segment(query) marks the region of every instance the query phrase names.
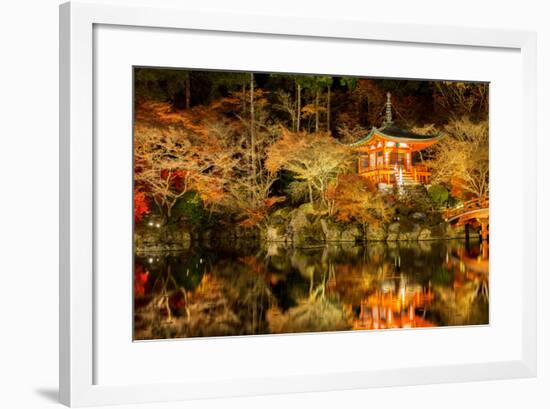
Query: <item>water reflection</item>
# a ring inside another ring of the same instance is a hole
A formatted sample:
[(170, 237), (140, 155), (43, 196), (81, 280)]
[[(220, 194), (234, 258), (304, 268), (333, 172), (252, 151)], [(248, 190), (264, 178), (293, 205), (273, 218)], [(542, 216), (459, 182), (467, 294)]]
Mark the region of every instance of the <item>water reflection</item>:
[(135, 308), (135, 339), (142, 339), (352, 330), (484, 324), (488, 324), (488, 249), (478, 244), (469, 244), (459, 241), (427, 241), (405, 243), (333, 244), (321, 247), (296, 249), (273, 244), (265, 248), (257, 243), (238, 242), (231, 245), (211, 244), (193, 248), (183, 253), (167, 255), (147, 255), (136, 257), (134, 282)]

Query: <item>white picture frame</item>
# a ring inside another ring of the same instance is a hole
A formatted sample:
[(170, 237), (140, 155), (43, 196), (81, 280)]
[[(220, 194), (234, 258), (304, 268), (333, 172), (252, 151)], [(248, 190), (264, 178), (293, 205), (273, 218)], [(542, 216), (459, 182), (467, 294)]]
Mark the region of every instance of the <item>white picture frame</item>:
[[(531, 377), (536, 375), (537, 350), (536, 339), (536, 207), (536, 77), (536, 36), (533, 32), (416, 25), (402, 25), (289, 17), (252, 15), (116, 6), (71, 2), (60, 5), (60, 399), (65, 405), (78, 406), (192, 399), (196, 398), (313, 391), (509, 378)], [(192, 383), (152, 383), (121, 385), (101, 385), (95, 381), (95, 322), (94, 305), (97, 288), (94, 279), (94, 248), (97, 238), (94, 233), (95, 152), (94, 147), (94, 25), (114, 25), (132, 27), (183, 29), (234, 33), (332, 38), (467, 47), (487, 47), (495, 49), (512, 49), (521, 52), (522, 100), (523, 187), (521, 193), (525, 202), (522, 228), (524, 240), (520, 291), (521, 291), (521, 357), (507, 360), (388, 370), (373, 370), (325, 373), (316, 375), (302, 375), (226, 380), (215, 380)]]

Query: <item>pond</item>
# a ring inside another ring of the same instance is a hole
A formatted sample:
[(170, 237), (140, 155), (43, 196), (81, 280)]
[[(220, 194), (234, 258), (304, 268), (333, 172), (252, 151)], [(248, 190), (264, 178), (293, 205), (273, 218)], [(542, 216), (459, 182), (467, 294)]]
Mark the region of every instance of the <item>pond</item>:
[(451, 240), (432, 241), (357, 244), (353, 243), (338, 243), (312, 248), (293, 248), (284, 245), (242, 241), (231, 243), (202, 243), (179, 253), (139, 255), (135, 257), (134, 286), (134, 336), (135, 340), (195, 337), (354, 330), (367, 330), (489, 324), (488, 243)]

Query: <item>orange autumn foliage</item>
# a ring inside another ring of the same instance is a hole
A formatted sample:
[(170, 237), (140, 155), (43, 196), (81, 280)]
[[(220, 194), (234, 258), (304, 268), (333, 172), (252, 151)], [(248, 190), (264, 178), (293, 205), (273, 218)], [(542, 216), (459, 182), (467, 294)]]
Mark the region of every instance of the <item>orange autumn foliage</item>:
[(161, 126), (153, 125), (149, 122), (136, 122), (134, 127), (135, 157), (135, 181), (146, 190), (160, 208), (169, 216), (176, 201), (189, 191), (195, 191), (199, 193), (204, 202), (211, 203), (220, 199), (223, 194), (223, 185), (229, 181), (228, 177), (234, 164), (231, 151), (216, 136), (211, 134), (207, 128), (201, 127)]
[(337, 220), (346, 222), (354, 220), (363, 223), (369, 223), (378, 224), (388, 219), (390, 215), (390, 210), (384, 199), (380, 197), (366, 179), (356, 174), (349, 173), (341, 176), (328, 187), (326, 197), (330, 204), (329, 210), (334, 214)]
[(252, 228), (258, 226), (262, 220), (264, 220), (268, 214), (270, 208), (277, 203), (282, 202), (287, 198), (283, 196), (271, 196), (261, 201), (256, 208), (252, 208), (244, 209), (243, 213), (244, 219), (238, 224), (241, 226), (247, 228)]

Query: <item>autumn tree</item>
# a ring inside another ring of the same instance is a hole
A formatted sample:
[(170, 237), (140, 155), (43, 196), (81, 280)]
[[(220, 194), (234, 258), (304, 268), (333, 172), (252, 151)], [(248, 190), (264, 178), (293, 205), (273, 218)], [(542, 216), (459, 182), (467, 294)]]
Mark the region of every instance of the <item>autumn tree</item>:
[(368, 181), (364, 178), (354, 173), (347, 173), (333, 180), (329, 186), (326, 195), (330, 215), (334, 215), (339, 221), (350, 221), (354, 220), (363, 224), (373, 224), (378, 225), (389, 220), (392, 214), (392, 210), (388, 203), (375, 188), (374, 186), (370, 186)]
[[(271, 195), (271, 188), (277, 177), (276, 173), (271, 173), (266, 169), (265, 160), (268, 148), (276, 142), (281, 134), (281, 127), (271, 119), (271, 112), (268, 108), (268, 102), (262, 92), (256, 92), (254, 122), (255, 148), (253, 152), (250, 148), (251, 141), (246, 132), (250, 126), (248, 118), (241, 118), (239, 123), (225, 123), (218, 121), (209, 125), (209, 133), (212, 137), (222, 142), (233, 159), (231, 173), (231, 179), (224, 184), (226, 195), (218, 204), (218, 208), (226, 214), (232, 214), (237, 218), (240, 224), (246, 227), (256, 227), (264, 220), (272, 206), (285, 199), (284, 197)], [(251, 163), (254, 163), (254, 173), (251, 168)]]
[(228, 174), (232, 168), (232, 157), (215, 139), (195, 135), (181, 127), (158, 127), (137, 122), (134, 129), (135, 175), (135, 182), (146, 189), (162, 213), (169, 219), (173, 207), (180, 198), (188, 192), (193, 190), (199, 192), (204, 202), (216, 202), (223, 194), (223, 183), (228, 179)]
[(488, 93), (489, 87), (487, 83), (475, 82), (464, 82), (438, 81), (434, 83), (434, 101), (437, 107), (439, 107), (445, 117), (452, 116), (457, 120), (463, 116), (467, 116), (471, 118), (486, 118), (488, 111), (489, 97)]
[(488, 196), (489, 192), (489, 144), (488, 121), (473, 122), (467, 117), (452, 121), (444, 127), (445, 137), (433, 146), (433, 159), (426, 162), (432, 172), (432, 184), (442, 183), (452, 187), (458, 186), (463, 196), (473, 196), (479, 198)]
[(283, 112), (288, 115), (292, 131), (298, 131), (298, 120), (297, 101), (293, 99), (290, 93), (283, 90), (277, 90), (276, 95), (277, 102), (273, 106), (274, 109)]
[(359, 79), (354, 89), (353, 88), (352, 96), (355, 101), (358, 116), (356, 119), (357, 123), (367, 127), (380, 126), (385, 110), (385, 105), (387, 90), (381, 87), (377, 81), (369, 79)]
[(343, 143), (352, 144), (350, 143), (356, 142), (360, 139), (364, 137), (369, 133), (368, 129), (358, 125), (351, 127), (344, 123), (338, 127), (339, 140)]
[(256, 140), (255, 119), (254, 86), (254, 74), (250, 73), (250, 127), (249, 131), (250, 137), (250, 159), (252, 170), (252, 179), (255, 180), (257, 176), (256, 149)]
[[(407, 125), (407, 129), (423, 125), (427, 118), (439, 127), (448, 121), (449, 116), (458, 117), (445, 127), (446, 138), (435, 145), (427, 157), (431, 162), (435, 183), (459, 187), (461, 196), (484, 195), (488, 192), (487, 138), (486, 116), (488, 85), (477, 83), (429, 82), (314, 75), (300, 75), (135, 68), (135, 146), (135, 186), (151, 205), (156, 204), (165, 217), (170, 217), (174, 206), (182, 201), (187, 192), (200, 199), (198, 203), (212, 214), (248, 226), (256, 226), (262, 222), (272, 207), (287, 195), (321, 205), (336, 215), (334, 192), (346, 199), (347, 193), (340, 181), (353, 162), (353, 156), (345, 144), (354, 142), (367, 134), (370, 127), (380, 125), (383, 113), (386, 91), (392, 90), (394, 119)], [(332, 139), (329, 132), (334, 129), (338, 139)], [(359, 180), (349, 184), (360, 190)], [(485, 125), (485, 135), (480, 129)]]
[(272, 174), (284, 169), (294, 174), (295, 180), (290, 188), (296, 191), (301, 191), (305, 190), (310, 202), (314, 203), (315, 197), (319, 197), (323, 205), (328, 206), (327, 200), (325, 195), (330, 182), (349, 169), (352, 162), (352, 156), (348, 147), (340, 143), (326, 133), (312, 134), (290, 132), (285, 130), (282, 137), (267, 150), (266, 168)]

